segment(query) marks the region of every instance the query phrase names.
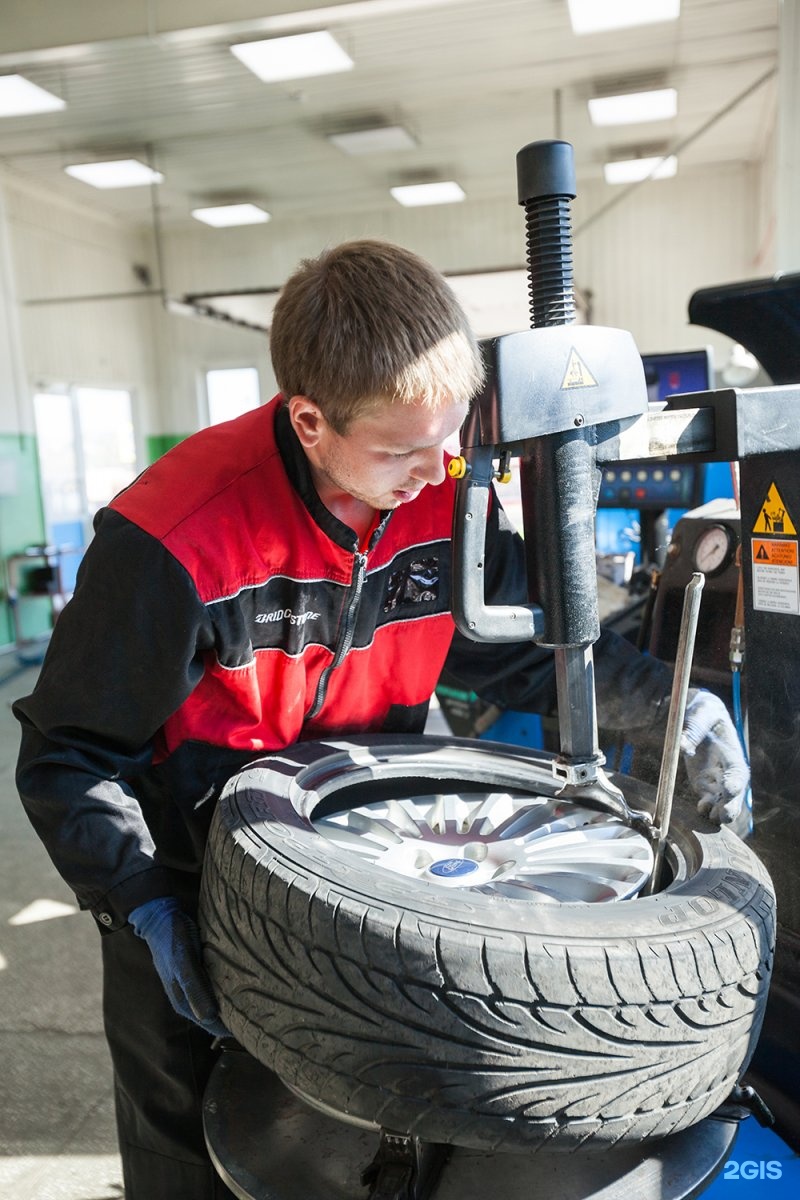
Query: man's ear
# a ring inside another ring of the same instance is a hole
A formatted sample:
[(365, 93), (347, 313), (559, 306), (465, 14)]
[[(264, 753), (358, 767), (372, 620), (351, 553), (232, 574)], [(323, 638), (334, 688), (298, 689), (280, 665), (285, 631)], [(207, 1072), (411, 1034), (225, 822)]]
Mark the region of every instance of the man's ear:
[(287, 405), (290, 419), (295, 432), (304, 449), (309, 450), (314, 448), (318, 443), (327, 423), (318, 405), (308, 397), (301, 395), (296, 395), (290, 398)]

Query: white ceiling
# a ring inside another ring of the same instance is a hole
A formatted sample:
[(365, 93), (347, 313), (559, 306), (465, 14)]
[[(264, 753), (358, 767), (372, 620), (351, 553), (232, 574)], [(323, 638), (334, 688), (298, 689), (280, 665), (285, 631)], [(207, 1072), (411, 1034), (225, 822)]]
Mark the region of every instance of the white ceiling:
[[(131, 155), (148, 160), (166, 176), (156, 192), (163, 223), (190, 221), (191, 207), (249, 199), (266, 207), (274, 218), (386, 206), (389, 186), (428, 179), (456, 179), (471, 201), (515, 194), (514, 157), (530, 141), (561, 136), (574, 144), (578, 181), (600, 178), (603, 159), (689, 143), (679, 156), (679, 170), (759, 159), (775, 114), (779, 0), (683, 0), (679, 21), (581, 37), (572, 34), (565, 0), (335, 0), (312, 12), (299, 0), (2, 0), (0, 7), (0, 73), (20, 73), (66, 100), (63, 112), (0, 119), (0, 162), (13, 174), (36, 181), (48, 190), (144, 225), (152, 219), (150, 187), (98, 192), (63, 173), (66, 164)], [(230, 44), (254, 38), (328, 28), (352, 57), (356, 67), (345, 73), (275, 84), (262, 83), (229, 51)], [(679, 112), (673, 120), (632, 127), (594, 129), (585, 104), (596, 88), (641, 79), (677, 87)], [(418, 141), (414, 150), (348, 158), (325, 139), (328, 133), (377, 121), (403, 124)]]

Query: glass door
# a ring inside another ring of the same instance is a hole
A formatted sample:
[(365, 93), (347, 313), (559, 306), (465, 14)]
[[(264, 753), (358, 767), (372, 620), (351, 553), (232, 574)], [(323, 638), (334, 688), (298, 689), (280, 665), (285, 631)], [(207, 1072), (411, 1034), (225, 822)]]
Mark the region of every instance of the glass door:
[(137, 472), (131, 394), (126, 390), (73, 387), (67, 389), (36, 393), (34, 407), (40, 470), (40, 477), (47, 543), (58, 548), (68, 548), (62, 557), (62, 586), (66, 592), (72, 591), (78, 563), (92, 535), (92, 521), (96, 511), (133, 480)]

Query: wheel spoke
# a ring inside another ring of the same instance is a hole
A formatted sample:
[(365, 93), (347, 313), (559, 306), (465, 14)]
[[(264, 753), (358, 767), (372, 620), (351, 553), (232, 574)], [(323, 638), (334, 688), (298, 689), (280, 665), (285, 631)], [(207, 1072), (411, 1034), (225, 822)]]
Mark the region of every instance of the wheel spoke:
[(593, 903), (627, 899), (639, 892), (652, 870), (652, 849), (647, 839), (615, 817), (550, 797), (499, 791), (483, 793), (437, 793), (394, 798), (341, 811), (315, 821), (316, 828), (341, 849), (384, 869), (439, 886), (468, 888), (503, 897), (534, 900)]

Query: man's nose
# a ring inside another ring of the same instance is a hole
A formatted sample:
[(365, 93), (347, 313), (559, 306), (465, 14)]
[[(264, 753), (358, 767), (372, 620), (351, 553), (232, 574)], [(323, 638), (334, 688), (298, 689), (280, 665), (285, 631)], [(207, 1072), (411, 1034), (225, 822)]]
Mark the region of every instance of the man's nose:
[(427, 484), (437, 485), (445, 479), (444, 452), (442, 446), (435, 446), (422, 451), (415, 458), (411, 473), (413, 477)]

